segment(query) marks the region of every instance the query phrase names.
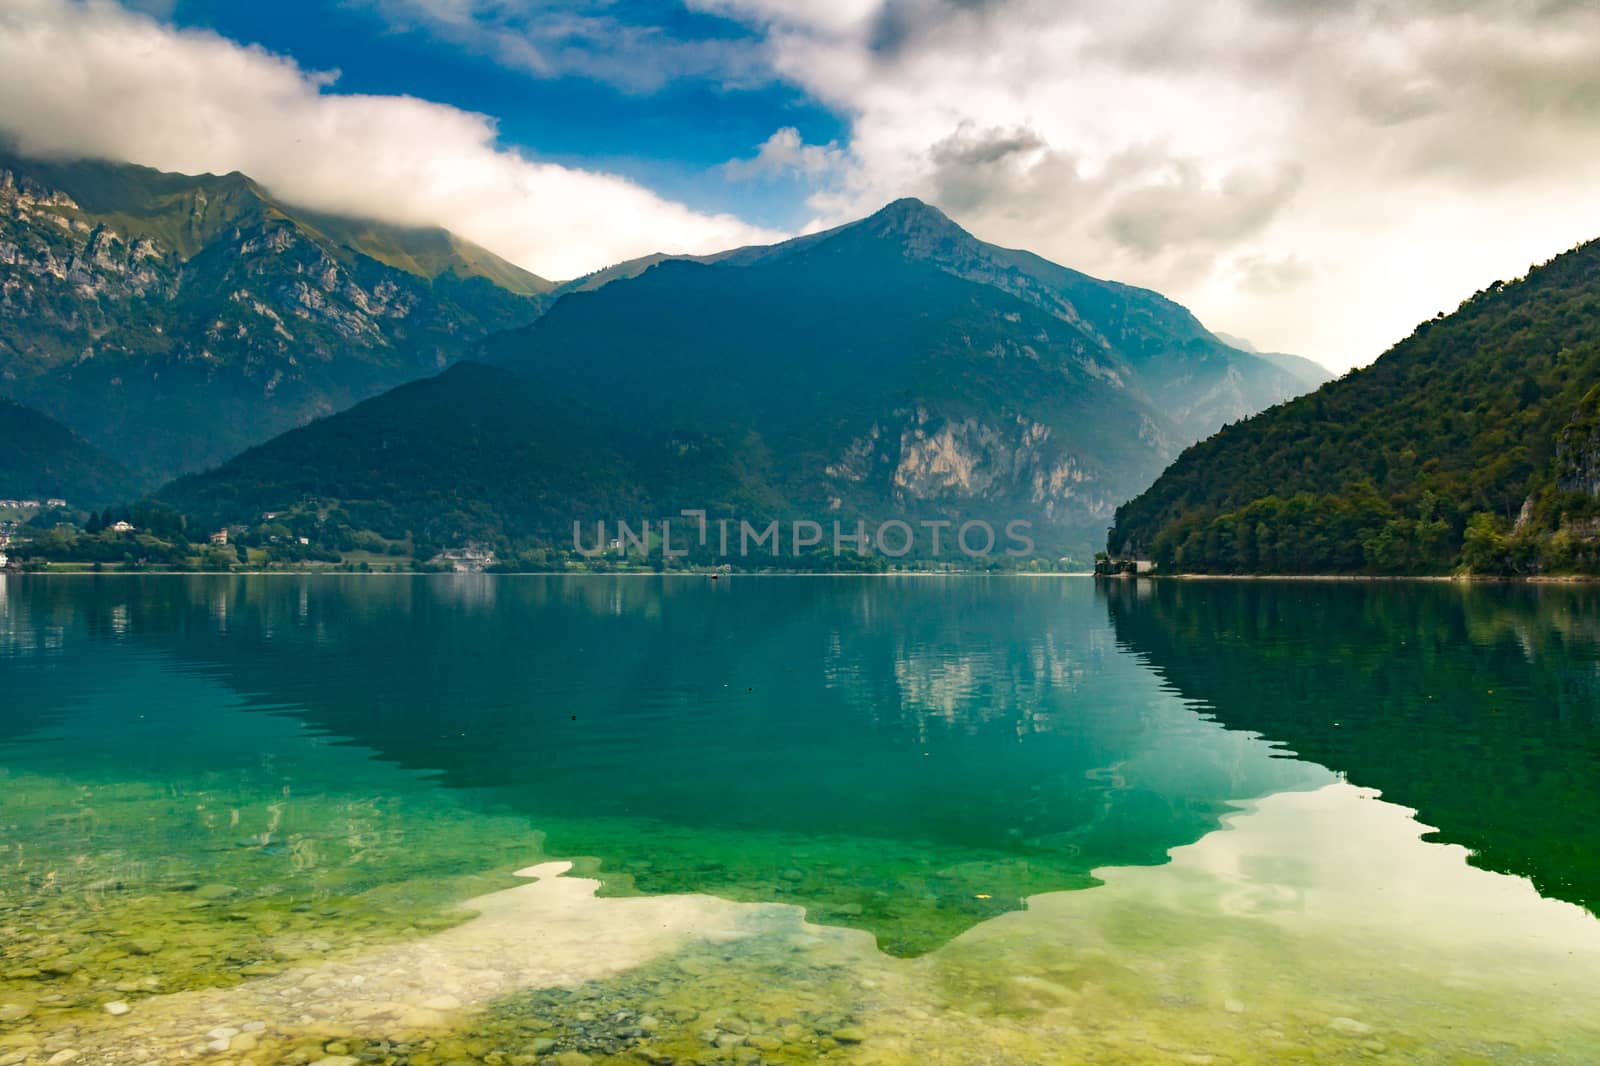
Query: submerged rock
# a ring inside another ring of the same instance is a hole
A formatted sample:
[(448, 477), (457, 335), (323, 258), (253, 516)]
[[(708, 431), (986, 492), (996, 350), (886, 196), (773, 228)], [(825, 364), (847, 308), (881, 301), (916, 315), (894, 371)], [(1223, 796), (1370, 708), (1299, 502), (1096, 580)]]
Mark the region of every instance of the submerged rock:
[(1373, 1030), (1372, 1026), (1354, 1019), (1342, 1016), (1333, 1018), (1328, 1024), (1328, 1028), (1345, 1035), (1358, 1036), (1370, 1034)]

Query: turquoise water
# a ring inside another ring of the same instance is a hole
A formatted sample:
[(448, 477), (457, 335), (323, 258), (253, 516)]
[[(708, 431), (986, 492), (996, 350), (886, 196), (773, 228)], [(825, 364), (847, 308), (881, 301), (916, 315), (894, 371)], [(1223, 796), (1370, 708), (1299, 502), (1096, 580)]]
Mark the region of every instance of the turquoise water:
[(169, 577), (77, 576), (0, 580), (0, 1062), (167, 1061), (565, 1062), (946, 1061), (1587, 1061), (1600, 1040), (1600, 929), (1587, 908), (1600, 896), (1600, 596), (1587, 589), (1273, 583), (1111, 583), (1059, 578)]

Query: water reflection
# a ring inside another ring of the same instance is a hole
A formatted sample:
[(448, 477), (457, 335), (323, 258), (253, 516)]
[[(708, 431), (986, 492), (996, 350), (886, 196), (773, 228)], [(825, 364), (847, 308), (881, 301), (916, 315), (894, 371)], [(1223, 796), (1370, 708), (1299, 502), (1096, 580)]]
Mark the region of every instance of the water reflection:
[[(767, 1063), (1588, 1062), (1599, 1038), (1600, 922), (1518, 879), (1469, 867), (1464, 847), (1423, 843), (1407, 802), (1497, 870), (1523, 862), (1541, 884), (1581, 886), (1592, 777), (1594, 614), (1588, 592), (1392, 587), (1093, 585), (1085, 581), (678, 581), (451, 579), (95, 579), (10, 581), (0, 618), (0, 1009), (0, 1058), (39, 1062), (71, 1049), (85, 1062), (368, 1060), (416, 1066), (527, 1060)], [(549, 856), (595, 856), (611, 892), (641, 887), (646, 896), (594, 898), (595, 881), (570, 876), (521, 885), (508, 872)], [(1570, 852), (1537, 843), (1565, 834)]]
[[(869, 929), (892, 951), (919, 953), (1038, 892), (1087, 885), (1096, 866), (1156, 863), (1217, 825), (1230, 801), (1326, 782), (1321, 768), (1271, 757), (1265, 745), (1211, 723), (1165, 691), (1141, 663), (1121, 651), (1088, 582), (1004, 580), (807, 580), (392, 578), (106, 578), (77, 581), (21, 580), (10, 601), (10, 628), (22, 635), (60, 624), (65, 644), (47, 656), (29, 635), (7, 641), (12, 672), (28, 675), (34, 662), (70, 662), (74, 685), (35, 686), (29, 705), (101, 741), (69, 740), (78, 774), (124, 775), (132, 727), (70, 697), (115, 666), (105, 650), (127, 640), (185, 674), (223, 685), (248, 707), (293, 718), (494, 810), (513, 812), (547, 834), (551, 854), (597, 856), (612, 890), (694, 891), (805, 903), (816, 918)], [(147, 770), (227, 772), (233, 718), (208, 713), (192, 722), (193, 736), (144, 755)]]
[(1600, 902), (1600, 589), (1568, 586), (1535, 587), (1254, 582), (1115, 583), (1102, 590), (1118, 636), (1186, 697), (1203, 701), (1230, 728), (1257, 731), (1298, 754), (1381, 791), (1387, 800), (1415, 808), (1439, 839), (1467, 846), (1479, 866), (1529, 877), (1543, 893), (1593, 908)]

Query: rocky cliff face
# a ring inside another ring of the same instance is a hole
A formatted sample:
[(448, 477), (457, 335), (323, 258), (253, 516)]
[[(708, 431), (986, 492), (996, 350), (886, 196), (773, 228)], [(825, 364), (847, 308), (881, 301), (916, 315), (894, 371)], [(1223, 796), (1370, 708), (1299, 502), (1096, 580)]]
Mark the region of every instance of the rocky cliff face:
[(831, 499), (841, 502), (876, 479), (888, 481), (885, 495), (903, 510), (998, 508), (1025, 502), (1027, 516), (1041, 516), (1048, 522), (1075, 526), (1109, 520), (1118, 500), (1101, 475), (1074, 455), (1047, 425), (1016, 413), (993, 418), (945, 418), (921, 405), (915, 409), (895, 411), (889, 429), (875, 423), (867, 433), (851, 441), (838, 459), (823, 470), (837, 490)]
[[(103, 301), (169, 297), (177, 288), (177, 267), (156, 243), (148, 239), (131, 240), (102, 224), (91, 224), (71, 197), (10, 169), (0, 168), (0, 265), (6, 268), (0, 279), (0, 309), (12, 323), (9, 332), (20, 332), (20, 318), (36, 316), (38, 321), (55, 323), (64, 331), (91, 334)], [(8, 380), (16, 380), (19, 368), (7, 365), (0, 373)], [(96, 307), (82, 307), (81, 301), (92, 301)], [(34, 349), (41, 359), (49, 356)]]
[(1600, 496), (1600, 385), (1585, 396), (1572, 420), (1557, 434), (1555, 456), (1557, 489), (1567, 492), (1581, 492), (1593, 496)]
[[(431, 278), (384, 262), (386, 247), (345, 240), (328, 220), (300, 218), (242, 175), (188, 177), (102, 164), (54, 165), (0, 159), (0, 389), (53, 415), (154, 478), (213, 463), (271, 435), (406, 380), (434, 373), (486, 332), (529, 322), (542, 308), (539, 294), (512, 291), (449, 266)], [(402, 246), (409, 233), (397, 230), (379, 234)]]

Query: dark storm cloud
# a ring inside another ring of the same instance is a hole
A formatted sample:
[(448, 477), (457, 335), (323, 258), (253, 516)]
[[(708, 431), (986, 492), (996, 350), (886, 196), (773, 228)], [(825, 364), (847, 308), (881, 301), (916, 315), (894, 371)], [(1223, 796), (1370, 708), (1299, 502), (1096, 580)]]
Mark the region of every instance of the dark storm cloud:
[(888, 0), (880, 8), (872, 20), (868, 38), (869, 48), (881, 57), (891, 58), (914, 46), (918, 40), (934, 29), (947, 29), (954, 20), (972, 27), (981, 26), (986, 20), (999, 17), (1005, 12), (1018, 6), (1015, 0)]
[(1099, 219), (1098, 230), (1128, 252), (1145, 259), (1179, 248), (1194, 252), (1224, 248), (1261, 230), (1286, 206), (1301, 183), (1300, 170), (1290, 165), (1265, 173), (1236, 168), (1220, 180), (1210, 180), (1198, 165), (1145, 145), (1122, 152), (1098, 169), (1067, 153), (1051, 150), (1046, 140), (1032, 128), (978, 128), (967, 124), (930, 148), (932, 198), (954, 211), (968, 211), (1003, 203), (1010, 212), (1032, 212), (1042, 216), (1059, 213)]
[(1113, 195), (1103, 228), (1117, 243), (1139, 255), (1149, 258), (1175, 249), (1191, 251), (1226, 248), (1262, 231), (1283, 209), (1301, 183), (1301, 173), (1292, 166), (1271, 173), (1233, 172), (1218, 184), (1208, 181), (1195, 164), (1174, 162), (1167, 169), (1173, 180), (1136, 187)]
[(929, 154), (939, 167), (988, 167), (1021, 153), (1026, 153), (1046, 147), (1046, 142), (1034, 131), (1026, 128), (973, 130), (969, 127), (963, 127), (944, 140), (934, 145)]

